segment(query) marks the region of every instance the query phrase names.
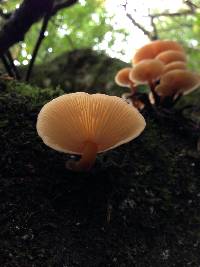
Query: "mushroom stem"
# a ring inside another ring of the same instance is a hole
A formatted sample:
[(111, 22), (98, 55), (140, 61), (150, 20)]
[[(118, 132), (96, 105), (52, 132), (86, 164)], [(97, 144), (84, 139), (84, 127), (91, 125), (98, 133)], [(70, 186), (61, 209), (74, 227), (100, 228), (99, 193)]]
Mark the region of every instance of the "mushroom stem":
[(173, 105), (174, 105), (179, 101), (183, 94), (181, 93), (179, 93), (173, 100)]
[(137, 86), (134, 86), (136, 85), (132, 82), (130, 82), (130, 90), (132, 95), (134, 95), (135, 94), (137, 90)]
[(155, 85), (152, 80), (149, 80), (148, 83), (151, 91), (153, 95), (155, 101), (155, 105), (158, 106), (159, 102), (159, 96), (157, 94), (155, 90)]
[(84, 146), (84, 147), (81, 159), (78, 162), (72, 161), (71, 160), (66, 163), (66, 167), (74, 171), (86, 171), (90, 169), (94, 163), (96, 158), (97, 151), (98, 149), (96, 144), (91, 142), (86, 142)]

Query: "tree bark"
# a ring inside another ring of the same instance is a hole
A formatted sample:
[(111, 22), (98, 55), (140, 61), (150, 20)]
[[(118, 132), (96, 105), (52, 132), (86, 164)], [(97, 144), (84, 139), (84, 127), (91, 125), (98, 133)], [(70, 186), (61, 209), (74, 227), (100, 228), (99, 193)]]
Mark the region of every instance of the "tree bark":
[[(4, 54), (8, 49), (11, 46), (20, 41), (23, 41), (26, 33), (30, 28), (33, 24), (43, 17), (49, 10), (52, 4), (53, 0), (24, 0), (18, 9), (15, 10), (15, 11), (8, 20), (3, 27), (0, 32), (0, 56)], [(53, 9), (51, 15), (57, 14), (55, 13), (62, 8), (68, 7), (76, 3), (79, 0), (69, 0), (63, 2), (60, 4), (56, 4)]]

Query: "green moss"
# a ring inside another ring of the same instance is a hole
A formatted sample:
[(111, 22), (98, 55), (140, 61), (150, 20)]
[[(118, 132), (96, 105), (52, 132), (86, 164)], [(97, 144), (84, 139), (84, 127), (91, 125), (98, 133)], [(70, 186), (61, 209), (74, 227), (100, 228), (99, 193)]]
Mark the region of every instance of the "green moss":
[[(1, 84), (5, 87), (3, 92), (2, 95), (4, 94), (4, 97), (5, 97), (6, 94), (9, 96), (15, 95), (20, 98), (21, 97), (25, 97), (31, 101), (29, 102), (33, 105), (40, 105), (60, 95), (64, 94), (64, 91), (60, 88), (57, 86), (58, 87), (54, 89), (50, 88), (44, 88), (42, 89), (37, 86), (35, 86), (25, 83), (13, 81), (9, 82), (5, 83), (7, 84)], [(3, 98), (3, 96), (2, 96), (1, 97)]]

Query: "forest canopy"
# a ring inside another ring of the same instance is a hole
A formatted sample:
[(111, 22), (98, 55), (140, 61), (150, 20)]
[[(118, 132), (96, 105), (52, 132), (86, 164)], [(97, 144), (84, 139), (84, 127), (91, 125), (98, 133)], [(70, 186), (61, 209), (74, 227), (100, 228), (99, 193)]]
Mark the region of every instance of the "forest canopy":
[[(199, 71), (198, 63), (200, 59), (200, 36), (200, 5), (199, 0), (193, 1), (177, 1), (176, 8), (175, 10), (171, 3), (171, 9), (162, 9), (159, 0), (157, 6), (148, 7), (148, 1), (141, 1), (139, 4), (133, 1), (118, 1), (118, 3), (110, 0), (79, 0), (81, 1), (74, 0), (68, 1), (54, 0), (52, 5), (59, 8), (52, 12), (45, 24), (45, 12), (33, 21), (30, 28), (25, 31), (20, 41), (11, 46), (11, 54), (15, 66), (28, 65), (33, 57), (34, 49), (37, 44), (36, 40), (41, 33), (43, 27), (44, 30), (41, 42), (38, 49), (35, 63), (43, 63), (60, 55), (64, 52), (68, 52), (76, 49), (89, 48), (106, 51), (110, 56), (117, 57), (128, 62), (135, 49), (138, 48), (138, 41), (141, 44), (149, 40), (160, 39), (169, 39), (179, 41), (187, 50), (190, 67)], [(2, 31), (12, 18), (14, 17), (24, 4), (28, 4), (35, 1), (29, 0), (20, 1), (16, 0), (11, 1), (3, 0), (0, 3), (0, 23)]]

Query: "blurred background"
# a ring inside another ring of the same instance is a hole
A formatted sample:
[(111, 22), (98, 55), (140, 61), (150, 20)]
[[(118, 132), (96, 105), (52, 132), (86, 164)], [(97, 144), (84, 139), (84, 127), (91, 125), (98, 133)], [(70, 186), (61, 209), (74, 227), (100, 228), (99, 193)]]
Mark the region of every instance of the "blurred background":
[[(60, 55), (64, 52), (68, 52), (77, 49), (88, 48), (105, 51), (109, 56), (121, 59), (122, 61), (129, 62), (135, 50), (151, 40), (158, 39), (171, 39), (179, 41), (187, 50), (190, 66), (198, 71), (200, 55), (199, 51), (200, 47), (200, 0), (187, 1), (181, 0), (154, 0), (156, 1), (144, 0), (139, 1), (131, 0), (117, 0), (80, 0), (72, 6), (60, 8), (56, 14), (51, 16), (44, 33), (44, 39), (36, 59), (36, 63), (43, 63), (52, 59)], [(40, 20), (32, 25), (25, 36), (24, 40), (13, 46), (11, 51), (15, 66), (28, 65), (32, 57), (32, 53), (42, 25), (42, 21)], [(24, 1), (16, 0), (0, 0), (0, 25), (3, 25), (20, 5)], [(57, 0), (54, 2), (63, 3), (68, 1)]]

